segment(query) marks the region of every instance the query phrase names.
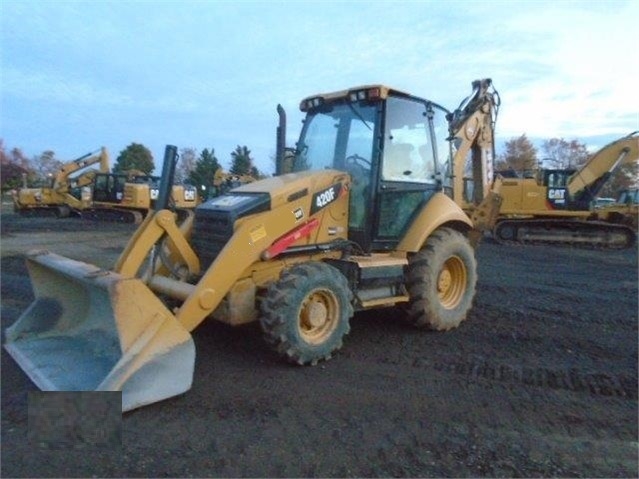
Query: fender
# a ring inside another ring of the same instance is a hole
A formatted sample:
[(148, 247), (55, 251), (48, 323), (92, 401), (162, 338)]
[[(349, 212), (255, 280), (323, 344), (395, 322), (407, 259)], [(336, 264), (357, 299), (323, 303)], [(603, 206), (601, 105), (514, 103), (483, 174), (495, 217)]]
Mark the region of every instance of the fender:
[(451, 199), (443, 193), (438, 192), (431, 199), (422, 210), (413, 222), (406, 234), (397, 247), (398, 251), (411, 252), (415, 252), (419, 251), (427, 239), (435, 229), (445, 224), (455, 224), (461, 227), (465, 231), (473, 229), (473, 223), (460, 207)]

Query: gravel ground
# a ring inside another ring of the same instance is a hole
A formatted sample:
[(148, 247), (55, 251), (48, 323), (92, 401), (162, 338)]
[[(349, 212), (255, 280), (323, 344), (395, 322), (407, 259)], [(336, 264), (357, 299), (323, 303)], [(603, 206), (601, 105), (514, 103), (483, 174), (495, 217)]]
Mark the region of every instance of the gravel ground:
[[(127, 413), (122, 417), (122, 446), (70, 447), (44, 447), (29, 442), (27, 406), (29, 392), (37, 389), (3, 349), (2, 354), (2, 477), (497, 477), (638, 477), (638, 410), (637, 406), (638, 310), (637, 250), (603, 251), (543, 246), (501, 246), (487, 240), (478, 248), (479, 274), (478, 291), (470, 317), (459, 329), (445, 333), (418, 331), (406, 325), (400, 312), (392, 309), (356, 314), (342, 350), (329, 362), (302, 368), (285, 364), (264, 345), (258, 325), (233, 328), (211, 321), (194, 331), (197, 355), (193, 388), (184, 395)], [(109, 268), (133, 231), (133, 226), (72, 220), (21, 218), (5, 210), (1, 217), (1, 321), (3, 330), (17, 319), (33, 298), (22, 255), (32, 247), (44, 247), (67, 256)]]

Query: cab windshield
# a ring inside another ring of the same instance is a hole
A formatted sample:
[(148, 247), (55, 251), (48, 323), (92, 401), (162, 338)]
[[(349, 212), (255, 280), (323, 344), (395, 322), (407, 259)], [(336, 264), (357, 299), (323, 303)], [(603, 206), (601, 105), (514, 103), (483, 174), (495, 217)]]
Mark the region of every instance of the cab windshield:
[(297, 148), (294, 166), (294, 171), (333, 169), (345, 170), (349, 163), (357, 163), (365, 167), (370, 168), (373, 151), (373, 143), (377, 110), (375, 105), (355, 103), (340, 103), (327, 106), (316, 111), (311, 112), (307, 115)]

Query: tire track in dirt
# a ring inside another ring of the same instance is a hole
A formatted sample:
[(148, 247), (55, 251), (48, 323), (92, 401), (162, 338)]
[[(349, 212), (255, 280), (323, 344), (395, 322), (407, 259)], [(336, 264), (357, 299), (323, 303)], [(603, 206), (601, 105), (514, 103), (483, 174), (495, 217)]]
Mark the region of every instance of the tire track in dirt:
[(633, 377), (627, 374), (585, 373), (574, 368), (564, 369), (551, 369), (543, 367), (534, 368), (495, 363), (483, 360), (458, 360), (437, 361), (433, 364), (416, 359), (413, 364), (414, 367), (425, 367), (438, 371), (465, 377), (474, 380), (484, 380), (521, 385), (544, 389), (565, 390), (580, 393), (587, 393), (597, 396), (614, 396), (634, 400), (638, 399), (637, 386), (637, 377)]

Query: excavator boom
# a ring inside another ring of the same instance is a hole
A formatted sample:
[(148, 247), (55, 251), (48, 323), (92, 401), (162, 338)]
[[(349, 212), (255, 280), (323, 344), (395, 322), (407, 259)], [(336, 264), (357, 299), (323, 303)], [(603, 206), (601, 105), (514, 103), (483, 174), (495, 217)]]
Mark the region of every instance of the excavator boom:
[(573, 197), (577, 196), (580, 192), (587, 191), (592, 198), (596, 197), (602, 187), (617, 167), (639, 159), (639, 132), (636, 131), (626, 136), (616, 140), (605, 146), (598, 151), (589, 159), (587, 163), (570, 177), (567, 184), (567, 190), (569, 195)]

